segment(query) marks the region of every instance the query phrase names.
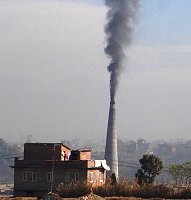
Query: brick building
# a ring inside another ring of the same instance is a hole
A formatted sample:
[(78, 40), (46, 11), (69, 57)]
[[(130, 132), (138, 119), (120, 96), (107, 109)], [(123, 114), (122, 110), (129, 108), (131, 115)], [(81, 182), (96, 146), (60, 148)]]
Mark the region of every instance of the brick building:
[(105, 160), (91, 160), (91, 150), (86, 149), (84, 150), (72, 150), (68, 147), (60, 143), (25, 143), (24, 148), (24, 158), (22, 161), (15, 157), (15, 162), (13, 167), (14, 169), (14, 196), (37, 196), (41, 195), (50, 191), (55, 191), (59, 184), (69, 184), (73, 182), (82, 181), (86, 181), (87, 184), (91, 183), (94, 186), (100, 186), (105, 184), (106, 176), (106, 170), (109, 170)]

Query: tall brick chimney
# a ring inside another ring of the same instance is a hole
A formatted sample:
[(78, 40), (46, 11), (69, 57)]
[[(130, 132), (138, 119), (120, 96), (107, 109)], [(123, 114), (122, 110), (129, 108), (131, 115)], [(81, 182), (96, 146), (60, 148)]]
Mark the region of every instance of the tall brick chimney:
[(110, 102), (109, 115), (108, 119), (107, 134), (106, 142), (105, 153), (105, 158), (110, 168), (109, 175), (112, 175), (114, 172), (116, 177), (118, 180), (118, 158), (117, 141), (117, 137), (115, 123), (115, 102), (113, 101)]

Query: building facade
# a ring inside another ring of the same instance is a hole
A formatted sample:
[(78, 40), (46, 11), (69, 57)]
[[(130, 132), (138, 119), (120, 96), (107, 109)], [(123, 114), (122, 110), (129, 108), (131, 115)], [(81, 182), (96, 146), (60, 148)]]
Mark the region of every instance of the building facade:
[(91, 160), (91, 150), (86, 149), (84, 150), (72, 150), (68, 147), (60, 143), (26, 143), (24, 146), (24, 158), (22, 161), (15, 157), (15, 162), (13, 167), (14, 171), (14, 196), (40, 196), (48, 192), (55, 192), (60, 184), (70, 184), (74, 182), (84, 181), (88, 184), (92, 184), (92, 186), (100, 186), (105, 184), (106, 176), (106, 171), (110, 169), (107, 165), (105, 160)]

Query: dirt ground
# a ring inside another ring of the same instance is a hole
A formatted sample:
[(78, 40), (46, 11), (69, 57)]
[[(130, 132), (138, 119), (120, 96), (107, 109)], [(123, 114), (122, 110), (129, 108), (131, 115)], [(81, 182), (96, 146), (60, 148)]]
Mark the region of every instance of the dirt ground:
[[(83, 197), (79, 198), (64, 198), (61, 200), (100, 200), (104, 199), (109, 200), (143, 200), (145, 199), (130, 197), (108, 197), (104, 198), (94, 197), (90, 198), (92, 197)], [(0, 197), (0, 200), (37, 200), (37, 198), (23, 197), (24, 198), (20, 197), (15, 198), (9, 197)], [(152, 200), (163, 200), (161, 199), (157, 198), (159, 199), (149, 199)]]

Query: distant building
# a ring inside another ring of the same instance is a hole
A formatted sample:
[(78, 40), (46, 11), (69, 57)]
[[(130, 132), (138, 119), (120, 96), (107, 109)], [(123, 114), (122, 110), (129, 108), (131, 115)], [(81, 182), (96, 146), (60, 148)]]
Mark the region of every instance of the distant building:
[(138, 139), (137, 141), (136, 148), (136, 152), (139, 154), (145, 154), (150, 151), (150, 143), (148, 143), (143, 139)]
[(105, 160), (91, 160), (91, 150), (87, 149), (83, 150), (72, 150), (68, 147), (60, 143), (24, 143), (24, 158), (22, 161), (15, 157), (15, 162), (13, 167), (14, 169), (14, 196), (40, 196), (50, 191), (55, 192), (57, 187), (61, 184), (69, 184), (73, 182), (84, 181), (88, 184), (90, 183), (94, 186), (100, 186), (105, 184), (106, 176), (106, 170), (109, 170)]
[(169, 144), (165, 143), (160, 143), (162, 144), (158, 144), (158, 149), (157, 154), (158, 152), (159, 156), (163, 156), (167, 157), (168, 156), (173, 156), (171, 155), (175, 154), (176, 150), (176, 148)]
[(130, 154), (135, 154), (136, 152), (137, 145), (136, 142), (132, 141), (128, 141), (130, 142), (127, 144), (127, 152)]
[(127, 154), (136, 154), (137, 147), (137, 143), (134, 141), (131, 140), (129, 141), (120, 140), (119, 138), (118, 143), (118, 150), (119, 152), (123, 152), (124, 155), (124, 153)]

